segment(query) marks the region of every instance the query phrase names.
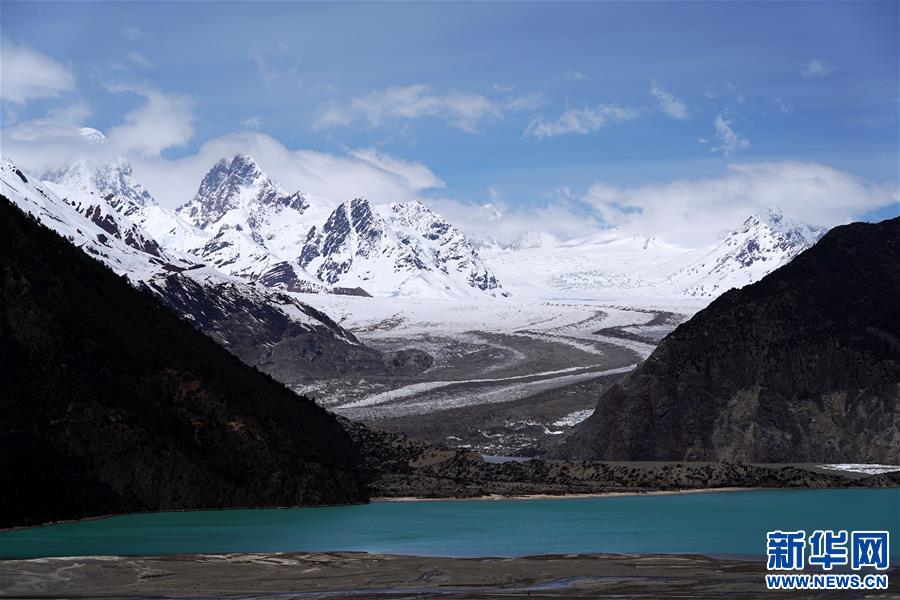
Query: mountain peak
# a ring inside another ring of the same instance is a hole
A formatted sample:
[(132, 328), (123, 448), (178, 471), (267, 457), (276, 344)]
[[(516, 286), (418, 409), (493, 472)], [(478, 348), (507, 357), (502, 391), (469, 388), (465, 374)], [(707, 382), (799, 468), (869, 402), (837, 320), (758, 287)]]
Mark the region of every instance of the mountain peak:
[(760, 279), (777, 268), (789, 262), (800, 253), (815, 244), (825, 231), (787, 217), (779, 207), (767, 207), (748, 217), (741, 226), (727, 234), (714, 249), (698, 261), (682, 270), (681, 274), (697, 279), (683, 291), (688, 295), (713, 297), (732, 287), (741, 287)]
[(782, 236), (799, 245), (812, 245), (824, 234), (825, 230), (804, 223), (785, 214), (779, 206), (763, 208), (747, 219), (741, 228), (732, 234), (746, 232), (758, 224), (767, 227), (775, 236)]
[(96, 194), (109, 202), (110, 206), (128, 216), (146, 207), (157, 205), (156, 201), (135, 177), (131, 164), (123, 157), (119, 157), (114, 160), (96, 163), (85, 159), (79, 159), (59, 169), (46, 172), (41, 179), (79, 191)]
[(249, 183), (257, 179), (268, 179), (266, 175), (255, 160), (249, 154), (237, 154), (232, 159), (229, 166), (229, 171), (237, 177), (241, 178), (245, 183)]
[(299, 192), (289, 195), (276, 183), (266, 175), (254, 158), (247, 154), (240, 153), (229, 159), (222, 158), (205, 175), (193, 200), (179, 208), (178, 212), (184, 216), (196, 226), (204, 229), (211, 225), (220, 221), (229, 211), (240, 210), (249, 213), (267, 206), (283, 206), (302, 212), (308, 205), (305, 196)]
[(78, 134), (85, 139), (94, 142), (103, 142), (106, 140), (106, 136), (100, 131), (94, 128), (88, 127), (82, 127), (78, 129)]
[(754, 216), (759, 220), (776, 224), (781, 222), (785, 218), (781, 208), (777, 206), (771, 206), (760, 210)]

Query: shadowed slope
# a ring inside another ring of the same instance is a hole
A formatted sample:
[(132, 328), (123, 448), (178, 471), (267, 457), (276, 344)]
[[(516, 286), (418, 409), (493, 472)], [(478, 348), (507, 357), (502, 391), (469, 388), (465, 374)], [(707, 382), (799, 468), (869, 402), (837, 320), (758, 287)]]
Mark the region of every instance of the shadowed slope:
[(594, 413), (551, 455), (555, 458), (625, 460), (702, 460), (727, 459), (766, 462), (847, 461), (896, 463), (900, 458), (900, 249), (900, 218), (875, 224), (857, 223), (835, 228), (811, 248), (755, 284), (727, 292), (664, 339), (646, 362), (603, 394)]
[(349, 437), (333, 417), (307, 399), (300, 398), (269, 377), (248, 366), (170, 312), (150, 295), (132, 288), (127, 281), (30, 218), (3, 198), (0, 206), (0, 418), (0, 527), (118, 512), (172, 509), (348, 503), (367, 499), (355, 466), (357, 458)]

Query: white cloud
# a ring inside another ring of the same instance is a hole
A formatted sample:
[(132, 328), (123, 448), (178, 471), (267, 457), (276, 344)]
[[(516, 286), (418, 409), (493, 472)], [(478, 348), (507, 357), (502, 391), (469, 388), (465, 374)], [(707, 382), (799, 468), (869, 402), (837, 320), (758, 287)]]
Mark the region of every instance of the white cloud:
[(306, 149), (289, 149), (276, 139), (259, 132), (241, 132), (210, 140), (201, 146), (197, 154), (175, 160), (168, 160), (161, 157), (147, 157), (135, 156), (132, 161), (137, 175), (152, 194), (165, 206), (175, 207), (191, 199), (204, 175), (219, 159), (241, 153), (247, 153), (254, 157), (266, 173), (288, 191), (299, 190), (330, 201), (335, 204), (363, 195), (377, 203), (383, 203), (416, 199), (423, 190), (444, 188), (445, 183), (421, 163), (403, 160), (372, 149), (357, 149), (344, 154), (334, 154)]
[(122, 26), (121, 32), (124, 37), (130, 41), (135, 41), (143, 36), (143, 32), (137, 27), (127, 23)]
[(423, 201), (467, 234), (475, 243), (495, 243), (508, 244), (530, 233), (546, 233), (558, 239), (568, 239), (587, 236), (598, 231), (602, 225), (593, 217), (578, 208), (577, 203), (563, 197), (555, 197), (542, 205), (532, 206), (515, 206), (489, 193), (489, 202), (484, 203), (470, 202), (449, 198), (430, 198)]
[(711, 149), (715, 152), (721, 152), (724, 156), (729, 157), (734, 154), (737, 149), (749, 146), (749, 141), (734, 131), (730, 122), (720, 115), (714, 119), (714, 124), (717, 137), (719, 141), (719, 145)]
[(301, 76), (300, 59), (298, 53), (288, 44), (280, 42), (273, 48), (266, 50), (259, 50), (253, 53), (252, 57), (256, 64), (259, 75), (265, 86), (270, 89), (280, 86), (285, 86), (300, 89), (304, 83)]
[(259, 129), (262, 125), (263, 121), (261, 117), (257, 116), (250, 116), (240, 121), (241, 128), (254, 130)]
[(130, 51), (126, 56), (129, 61), (141, 67), (149, 68), (154, 67), (153, 63), (145, 57), (139, 53), (135, 51)]
[(412, 162), (396, 158), (388, 154), (369, 148), (352, 150), (349, 155), (384, 173), (400, 180), (412, 191), (416, 192), (427, 189), (443, 188), (447, 185), (423, 164), (418, 162)]
[(59, 96), (61, 93), (74, 89), (75, 79), (71, 69), (52, 59), (23, 45), (19, 45), (3, 37), (0, 41), (0, 98), (15, 104), (23, 104), (33, 99)]
[[(92, 112), (86, 103), (78, 103), (52, 109), (44, 115), (0, 130), (0, 144), (4, 154), (33, 172), (41, 173), (50, 168), (56, 168), (79, 158), (92, 158), (98, 160), (108, 160), (123, 156), (132, 159), (157, 156), (166, 148), (182, 146), (193, 137), (193, 123), (192, 101), (188, 96), (167, 94), (145, 85), (111, 85), (106, 88), (113, 93), (133, 93), (145, 99), (139, 107), (125, 115), (120, 123), (111, 127), (105, 136), (91, 128), (84, 128)], [(85, 130), (89, 130), (95, 134), (85, 138)]]
[[(482, 95), (459, 92), (452, 90), (442, 95), (431, 93), (429, 86), (420, 83), (407, 86), (392, 87), (382, 90), (378, 90), (353, 99), (348, 106), (333, 105), (327, 108), (314, 123), (317, 128), (323, 128), (348, 124), (354, 121), (356, 117), (361, 116), (373, 127), (381, 125), (386, 119), (418, 119), (428, 117), (444, 118), (456, 127), (468, 132), (478, 132), (478, 126), (482, 121), (502, 118), (502, 107), (489, 98)], [(534, 99), (524, 100), (520, 98), (516, 104), (524, 109)]]
[(622, 122), (636, 118), (640, 113), (635, 109), (614, 105), (602, 104), (594, 108), (585, 107), (580, 109), (567, 109), (556, 121), (549, 121), (539, 118), (533, 120), (525, 130), (523, 135), (541, 138), (552, 137), (571, 133), (586, 134), (599, 130), (608, 123)]
[(543, 96), (539, 93), (532, 93), (519, 96), (507, 98), (504, 103), (504, 108), (513, 112), (538, 109), (542, 107), (544, 103)]
[(793, 110), (789, 105), (785, 103), (783, 99), (779, 97), (775, 97), (774, 101), (779, 110), (784, 114), (789, 114)]
[(174, 94), (166, 94), (146, 85), (128, 85), (120, 84), (108, 86), (108, 91), (115, 93), (133, 93), (145, 98), (146, 102), (140, 107), (125, 115), (124, 122), (111, 128), (108, 135), (112, 144), (125, 154), (135, 152), (151, 156), (158, 155), (166, 148), (184, 146), (193, 136), (193, 101), (189, 96)]
[(657, 100), (659, 108), (665, 113), (674, 119), (681, 120), (687, 119), (689, 115), (687, 105), (682, 101), (669, 92), (660, 87), (656, 81), (652, 81), (650, 91), (651, 95)]
[(802, 77), (809, 79), (820, 79), (825, 77), (832, 73), (835, 69), (823, 61), (813, 58), (807, 64), (801, 71)]
[(694, 180), (678, 180), (666, 183), (644, 185), (632, 188), (617, 188), (601, 183), (592, 186), (584, 200), (595, 208), (607, 224), (620, 226), (630, 232), (656, 236), (691, 247), (696, 247), (713, 241), (719, 232), (735, 227), (752, 214), (767, 207), (778, 206), (787, 214), (814, 225), (831, 226), (844, 223), (863, 213), (900, 200), (896, 186), (877, 184), (843, 171), (819, 163), (786, 161), (729, 165), (727, 172), (719, 177)]
[(565, 75), (566, 78), (578, 81), (583, 80), (587, 77), (584, 74), (578, 71), (568, 71)]
[(353, 115), (348, 111), (336, 105), (332, 105), (321, 112), (313, 124), (314, 128), (322, 129), (339, 126), (344, 126), (350, 124), (353, 120)]
[(4, 133), (9, 139), (21, 142), (30, 142), (50, 140), (55, 138), (80, 137), (79, 129), (90, 115), (90, 109), (86, 103), (77, 103), (70, 106), (56, 108), (52, 109), (44, 116), (21, 122), (12, 127), (6, 129)]

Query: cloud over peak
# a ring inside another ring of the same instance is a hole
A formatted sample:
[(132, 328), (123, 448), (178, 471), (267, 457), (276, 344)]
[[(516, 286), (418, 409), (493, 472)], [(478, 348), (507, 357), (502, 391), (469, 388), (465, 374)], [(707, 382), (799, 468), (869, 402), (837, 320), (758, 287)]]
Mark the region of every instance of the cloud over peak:
[(0, 78), (3, 82), (0, 86), (0, 98), (15, 104), (24, 104), (30, 100), (58, 96), (62, 93), (75, 88), (75, 78), (71, 69), (45, 55), (13, 42), (4, 37), (0, 41)]
[(147, 85), (116, 84), (107, 86), (108, 91), (115, 93), (133, 93), (145, 98), (146, 103), (124, 116), (123, 122), (110, 129), (108, 136), (112, 144), (123, 153), (135, 152), (149, 156), (159, 155), (166, 148), (184, 146), (193, 136), (193, 101), (189, 96), (176, 94), (167, 94)]
[(780, 207), (788, 214), (813, 225), (832, 226), (847, 222), (858, 215), (898, 201), (897, 186), (875, 183), (838, 169), (816, 162), (780, 161), (731, 164), (721, 176), (702, 179), (683, 179), (628, 188), (618, 188), (599, 182), (590, 188), (584, 200), (598, 211), (607, 225), (616, 225), (635, 233), (654, 235), (688, 246), (695, 247), (713, 241), (718, 233), (732, 228), (757, 211), (774, 206)]

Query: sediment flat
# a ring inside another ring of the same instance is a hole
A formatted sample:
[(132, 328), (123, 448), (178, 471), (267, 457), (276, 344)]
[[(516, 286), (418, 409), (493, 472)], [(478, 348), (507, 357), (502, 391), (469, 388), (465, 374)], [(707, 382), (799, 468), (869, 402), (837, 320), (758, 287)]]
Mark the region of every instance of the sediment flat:
[[(784, 592), (768, 592), (765, 588), (765, 563), (762, 559), (716, 558), (697, 555), (616, 555), (612, 554), (548, 555), (518, 558), (452, 558), (387, 555), (346, 552), (325, 553), (259, 553), (149, 557), (90, 557), (0, 561), (0, 596), (14, 598), (274, 598), (423, 598), (436, 597), (462, 599), (493, 597), (510, 598), (589, 598), (606, 597), (629, 598), (726, 598), (787, 597)], [(867, 593), (865, 597), (889, 597), (900, 592), (900, 574), (895, 566), (888, 573), (892, 588), (885, 592)], [(841, 598), (854, 597), (853, 592), (824, 592), (804, 597)]]

